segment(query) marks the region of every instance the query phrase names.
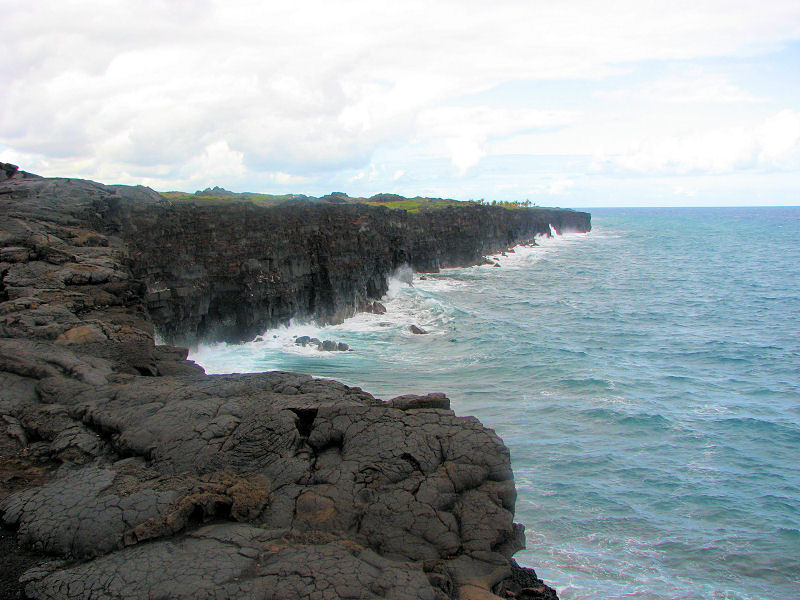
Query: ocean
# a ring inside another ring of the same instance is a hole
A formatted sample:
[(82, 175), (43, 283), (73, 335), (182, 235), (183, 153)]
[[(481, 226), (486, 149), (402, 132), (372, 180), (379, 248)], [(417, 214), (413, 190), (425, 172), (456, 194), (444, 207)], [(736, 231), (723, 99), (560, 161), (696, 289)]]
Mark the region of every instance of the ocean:
[[(200, 346), (189, 355), (211, 373), (288, 370), (337, 379), (386, 399), (405, 393), (445, 392), (458, 415), (474, 415), (500, 435), (510, 449), (518, 493), (516, 520), (526, 525), (527, 548), (516, 555), (518, 562), (535, 567), (539, 576), (556, 587), (562, 600), (612, 599), (785, 600), (800, 598), (800, 207), (769, 208), (592, 209), (593, 232), (542, 238), (537, 248), (520, 247), (497, 260), (503, 265), (453, 269), (422, 276), (399, 273), (392, 280), (384, 315), (360, 314), (338, 326), (320, 327), (300, 323), (269, 331), (247, 344)], [(324, 352), (294, 345), (293, 338), (302, 335), (348, 343), (354, 352)], [(410, 333), (411, 323), (428, 330), (427, 336)]]

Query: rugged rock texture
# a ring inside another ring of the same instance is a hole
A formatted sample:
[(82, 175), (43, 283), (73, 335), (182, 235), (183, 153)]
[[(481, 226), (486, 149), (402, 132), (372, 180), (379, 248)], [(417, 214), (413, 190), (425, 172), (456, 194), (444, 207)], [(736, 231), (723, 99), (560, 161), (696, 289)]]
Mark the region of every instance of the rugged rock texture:
[(4, 181), (12, 178), (18, 180), (28, 178), (40, 179), (40, 176), (23, 171), (20, 171), (18, 166), (10, 163), (4, 163), (0, 162), (0, 181)]
[(156, 205), (126, 212), (124, 233), (130, 244), (133, 274), (147, 285), (145, 301), (159, 333), (170, 343), (184, 344), (199, 341), (245, 341), (294, 317), (313, 318), (322, 322), (337, 322), (359, 310), (371, 310), (387, 289), (387, 275), (405, 263), (418, 271), (436, 271), (440, 268), (481, 264), (484, 256), (550, 232), (550, 225), (561, 231), (589, 231), (591, 219), (587, 213), (552, 209), (511, 209), (473, 204), (412, 213), (361, 204), (302, 203), (268, 208), (242, 203), (227, 205), (223, 211), (214, 206)]
[[(515, 493), (508, 452), (500, 439), (475, 419), (455, 417), (444, 395), (400, 396), (385, 403), (358, 388), (294, 373), (207, 376), (176, 346), (156, 346), (145, 302), (178, 322), (172, 331), (195, 336), (207, 331), (244, 332), (266, 314), (286, 319), (296, 312), (330, 318), (345, 304), (380, 295), (386, 271), (403, 262), (430, 269), (478, 255), (489, 247), (444, 252), (431, 240), (401, 235), (403, 220), (380, 210), (378, 220), (355, 207), (311, 207), (292, 217), (290, 208), (266, 216), (241, 206), (214, 221), (210, 212), (170, 206), (150, 189), (18, 176), (16, 171), (0, 185), (0, 518), (7, 529), (0, 537), (0, 595), (40, 599), (159, 598), (376, 598), (481, 599), (502, 597), (553, 598), (553, 592), (510, 558), (523, 545), (523, 526), (513, 523)], [(248, 321), (229, 323), (227, 303), (248, 288), (259, 301), (246, 301)], [(530, 230), (497, 228), (495, 239), (507, 245)], [(274, 268), (280, 277), (256, 288), (259, 265)], [(154, 272), (170, 283), (159, 300)], [(375, 223), (394, 233), (394, 238), (379, 238)], [(213, 241), (224, 249), (213, 265)], [(358, 246), (386, 239), (387, 247)], [(182, 292), (176, 282), (202, 292)], [(282, 234), (269, 229), (289, 222)]]

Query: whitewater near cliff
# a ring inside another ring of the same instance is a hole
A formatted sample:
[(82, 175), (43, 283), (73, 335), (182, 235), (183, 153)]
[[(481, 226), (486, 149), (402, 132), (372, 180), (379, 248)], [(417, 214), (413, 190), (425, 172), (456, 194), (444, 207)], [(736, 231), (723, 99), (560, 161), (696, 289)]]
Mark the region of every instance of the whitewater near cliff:
[(405, 598), (555, 598), (555, 592), (511, 558), (524, 544), (523, 526), (513, 521), (516, 495), (508, 450), (498, 436), (473, 417), (457, 417), (444, 393), (404, 394), (381, 400), (355, 386), (286, 371), (206, 376), (181, 347), (153, 343), (156, 327), (169, 337), (239, 339), (248, 331), (301, 314), (333, 323), (367, 305), (386, 288), (390, 269), (406, 262), (435, 269), (479, 258), (483, 251), (531, 237), (554, 219), (589, 223), (583, 212), (455, 206), (418, 217), (374, 207), (323, 202), (300, 206), (261, 207), (240, 203), (217, 206), (177, 205), (151, 190), (21, 174), (3, 164), (0, 186), (0, 418), (0, 462), (3, 565), (0, 592), (30, 598)]
[[(499, 259), (502, 268), (486, 265), (415, 275), (412, 287), (397, 278), (384, 299), (386, 315), (362, 314), (330, 328), (304, 324), (270, 330), (246, 345), (200, 345), (191, 355), (211, 372), (250, 371), (284, 367), (358, 383), (381, 397), (400, 386), (418, 393), (428, 389), (446, 389), (458, 413), (473, 414), (497, 431), (510, 447), (518, 492), (517, 515), (527, 526), (527, 548), (516, 556), (558, 589), (561, 598), (588, 600), (597, 598), (787, 600), (800, 596), (800, 479), (795, 463), (800, 450), (800, 331), (796, 317), (800, 308), (800, 208), (744, 209), (595, 209), (592, 233), (538, 238), (540, 247), (521, 247)], [(297, 334), (346, 342), (355, 352), (329, 353), (292, 343)], [(410, 333), (410, 323), (428, 330), (427, 336)]]

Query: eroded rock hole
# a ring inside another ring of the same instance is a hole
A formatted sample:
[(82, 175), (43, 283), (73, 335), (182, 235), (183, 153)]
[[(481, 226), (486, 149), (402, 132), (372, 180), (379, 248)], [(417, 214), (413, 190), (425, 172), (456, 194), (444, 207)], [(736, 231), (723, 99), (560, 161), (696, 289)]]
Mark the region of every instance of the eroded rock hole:
[(235, 520), (232, 516), (232, 503), (228, 502), (218, 502), (220, 501), (214, 503), (213, 510), (213, 516), (218, 519), (231, 520)]
[(317, 409), (307, 409), (293, 408), (292, 410), (297, 416), (295, 424), (300, 436), (307, 439), (313, 428), (313, 424), (316, 418), (318, 411)]
[(213, 520), (233, 520), (231, 502), (216, 501), (210, 504), (202, 503), (195, 503), (189, 515), (186, 517), (185, 527), (188, 529), (197, 527)]
[(4, 280), (8, 273), (10, 269), (3, 269), (0, 273), (0, 302), (5, 302), (9, 300), (9, 295), (5, 285)]
[(192, 525), (199, 526), (203, 524), (205, 520), (205, 512), (204, 508), (200, 504), (195, 504), (191, 512), (188, 516), (186, 520), (185, 526), (188, 527)]

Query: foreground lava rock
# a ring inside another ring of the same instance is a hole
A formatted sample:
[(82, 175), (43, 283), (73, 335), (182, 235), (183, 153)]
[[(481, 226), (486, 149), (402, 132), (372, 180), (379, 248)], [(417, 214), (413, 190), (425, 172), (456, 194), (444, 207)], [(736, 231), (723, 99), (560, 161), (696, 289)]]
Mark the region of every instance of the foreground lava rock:
[[(400, 396), (385, 403), (358, 388), (294, 373), (206, 376), (181, 348), (155, 345), (153, 324), (144, 302), (155, 293), (139, 275), (158, 261), (132, 242), (145, 214), (158, 215), (171, 208), (153, 190), (26, 176), (11, 174), (0, 185), (0, 515), (4, 525), (1, 594), (31, 598), (377, 598), (480, 599), (501, 597), (554, 598), (556, 594), (510, 558), (524, 544), (523, 526), (513, 523), (515, 493), (508, 451), (496, 435), (473, 418), (456, 417), (444, 395)], [(16, 532), (17, 544), (8, 543), (8, 530)]]

